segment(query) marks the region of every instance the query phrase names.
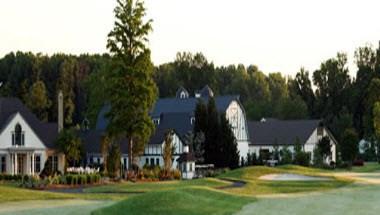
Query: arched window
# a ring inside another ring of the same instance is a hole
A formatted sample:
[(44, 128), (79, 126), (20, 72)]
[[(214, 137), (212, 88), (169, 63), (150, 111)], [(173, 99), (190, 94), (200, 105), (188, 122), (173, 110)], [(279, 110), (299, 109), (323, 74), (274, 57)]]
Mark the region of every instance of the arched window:
[(24, 134), (22, 130), (22, 128), (20, 124), (16, 124), (13, 137), (13, 145), (20, 145), (18, 146), (24, 145)]

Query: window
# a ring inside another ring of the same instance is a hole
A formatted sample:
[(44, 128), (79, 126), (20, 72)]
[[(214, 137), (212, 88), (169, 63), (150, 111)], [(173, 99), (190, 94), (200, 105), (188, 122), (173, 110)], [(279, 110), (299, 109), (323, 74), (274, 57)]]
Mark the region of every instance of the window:
[(52, 172), (54, 172), (58, 171), (58, 157), (56, 156), (49, 156), (48, 158), (48, 162), (50, 163), (52, 168)]
[(191, 124), (193, 125), (195, 122), (195, 117), (191, 117)]
[(159, 118), (155, 118), (154, 120), (153, 118), (153, 122), (155, 125), (159, 125), (160, 121), (160, 119)]
[(100, 158), (98, 156), (97, 160), (97, 164), (100, 164)]
[(17, 124), (15, 127), (15, 129), (13, 133), (12, 134), (12, 145), (15, 146), (15, 145), (20, 146), (24, 146), (25, 141), (24, 132), (23, 133), (22, 128), (20, 124)]
[(90, 158), (90, 162), (89, 160), (90, 164), (92, 164), (94, 163), (94, 159), (92, 155)]
[(154, 166), (154, 158), (151, 158), (150, 161), (150, 165), (153, 166)]
[(41, 171), (41, 159), (40, 155), (38, 155), (34, 157), (35, 161), (34, 162), (35, 168), (35, 172), (38, 173)]
[(149, 165), (149, 160), (150, 159), (146, 158), (145, 163), (147, 165)]
[(193, 170), (193, 164), (191, 162), (190, 165), (189, 171), (192, 172)]
[(160, 165), (159, 158), (156, 158), (156, 165), (159, 166)]
[(127, 169), (127, 159), (125, 158), (123, 158), (123, 161), (124, 169)]
[(6, 173), (6, 156), (4, 155), (2, 156), (1, 157), (1, 161), (0, 159), (1, 163), (1, 173)]

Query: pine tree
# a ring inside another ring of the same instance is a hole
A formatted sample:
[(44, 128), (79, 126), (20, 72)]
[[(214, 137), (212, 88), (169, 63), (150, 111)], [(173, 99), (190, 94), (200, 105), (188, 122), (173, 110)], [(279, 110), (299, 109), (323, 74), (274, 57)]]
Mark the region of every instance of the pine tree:
[(220, 154), (220, 146), (219, 148), (220, 140), (220, 130), (219, 115), (216, 106), (215, 101), (213, 98), (209, 98), (208, 104), (207, 107), (207, 124), (208, 128), (205, 133), (205, 162), (210, 164), (214, 164), (217, 168), (221, 165), (218, 161), (218, 157)]
[[(237, 146), (237, 142), (228, 120), (226, 118), (225, 114), (221, 114), (220, 119), (220, 139), (219, 141), (220, 145), (219, 145), (221, 153), (219, 153), (217, 158), (218, 164), (219, 162), (222, 167), (228, 167), (232, 169), (237, 168), (239, 165), (239, 152)], [(245, 161), (240, 164), (245, 165)], [(243, 162), (243, 158), (242, 156), (242, 160)]]
[(144, 19), (146, 12), (143, 2), (136, 0), (118, 0), (117, 5), (114, 11), (116, 19), (114, 27), (108, 36), (107, 48), (110, 50), (112, 58), (112, 65), (110, 71), (107, 75), (107, 89), (109, 101), (111, 108), (107, 116), (109, 120), (108, 130), (110, 134), (118, 139), (128, 138), (128, 151), (129, 167), (130, 171), (134, 162), (134, 157), (142, 152), (146, 143), (154, 130), (154, 126), (149, 115), (149, 113), (157, 97), (157, 89), (153, 77), (153, 66), (150, 56), (150, 50), (145, 46), (148, 40), (147, 35), (152, 31), (151, 20), (145, 22)]

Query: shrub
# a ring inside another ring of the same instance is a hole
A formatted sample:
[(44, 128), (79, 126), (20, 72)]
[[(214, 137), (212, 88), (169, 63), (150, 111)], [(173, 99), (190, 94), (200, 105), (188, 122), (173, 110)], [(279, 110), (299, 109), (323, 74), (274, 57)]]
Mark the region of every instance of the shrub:
[(174, 169), (176, 170), (173, 170), (173, 175), (174, 179), (179, 180), (181, 179), (181, 173), (178, 169)]

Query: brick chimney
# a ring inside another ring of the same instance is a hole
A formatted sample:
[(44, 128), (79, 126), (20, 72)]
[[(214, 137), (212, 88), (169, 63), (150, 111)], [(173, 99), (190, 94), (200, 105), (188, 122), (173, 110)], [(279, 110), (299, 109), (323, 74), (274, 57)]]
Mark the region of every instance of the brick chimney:
[(60, 132), (63, 128), (63, 95), (62, 91), (59, 91), (58, 96), (58, 132)]

